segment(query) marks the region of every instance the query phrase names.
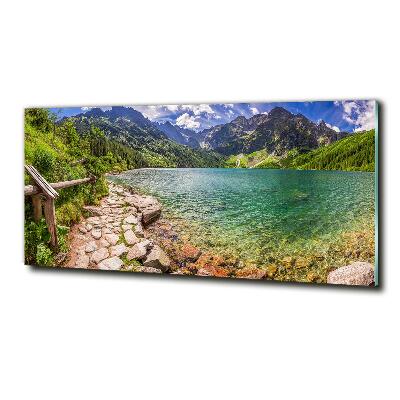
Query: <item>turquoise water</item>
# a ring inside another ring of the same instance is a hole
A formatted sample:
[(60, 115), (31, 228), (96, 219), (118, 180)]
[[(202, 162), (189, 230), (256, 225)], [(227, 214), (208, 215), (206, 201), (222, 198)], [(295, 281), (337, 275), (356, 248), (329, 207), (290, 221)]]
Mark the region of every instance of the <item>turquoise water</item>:
[(182, 232), (187, 234), (193, 242), (203, 247), (211, 248), (246, 259), (258, 259), (263, 257), (273, 248), (279, 246), (288, 250), (297, 249), (312, 250), (313, 246), (328, 246), (343, 231), (349, 230), (359, 221), (374, 223), (374, 174), (365, 172), (273, 170), (257, 169), (140, 169), (130, 171), (111, 179), (131, 185), (136, 190), (156, 196), (164, 206), (164, 215), (176, 221)]

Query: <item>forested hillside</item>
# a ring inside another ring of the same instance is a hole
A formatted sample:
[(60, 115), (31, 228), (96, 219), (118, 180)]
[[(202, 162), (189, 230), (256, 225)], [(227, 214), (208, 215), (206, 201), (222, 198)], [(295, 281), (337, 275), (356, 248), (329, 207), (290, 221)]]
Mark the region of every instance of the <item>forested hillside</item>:
[(280, 157), (271, 155), (264, 149), (248, 154), (241, 154), (229, 157), (226, 162), (226, 167), (235, 168), (235, 167), (248, 168), (265, 168), (270, 169), (274, 168), (331, 170), (358, 171), (369, 171), (373, 172), (375, 169), (375, 130), (356, 133), (332, 143), (314, 150), (300, 154), (301, 150), (296, 148), (288, 151), (284, 156)]
[(299, 155), (291, 159), (283, 160), (282, 165), (289, 168), (304, 169), (331, 170), (358, 171), (369, 171), (373, 172), (375, 169), (375, 130), (371, 130), (366, 132), (359, 132), (324, 147), (319, 148), (305, 154)]
[(145, 167), (215, 167), (222, 166), (224, 159), (223, 155), (204, 149), (194, 149), (182, 144), (169, 139), (165, 133), (160, 130), (157, 124), (154, 124), (146, 118), (140, 112), (128, 107), (112, 107), (112, 109), (107, 111), (103, 111), (99, 108), (95, 108), (87, 112), (63, 120), (63, 122), (67, 120), (74, 124), (78, 132), (81, 136), (85, 136), (95, 127), (101, 130), (107, 138), (122, 144), (130, 148), (138, 151), (142, 155)]

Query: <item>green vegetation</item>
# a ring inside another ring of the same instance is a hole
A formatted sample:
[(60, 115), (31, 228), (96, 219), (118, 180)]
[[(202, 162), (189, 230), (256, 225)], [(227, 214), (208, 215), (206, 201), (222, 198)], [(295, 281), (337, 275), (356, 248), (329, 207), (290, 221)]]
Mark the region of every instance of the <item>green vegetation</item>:
[(167, 167), (171, 168), (178, 167), (219, 167), (224, 165), (225, 157), (217, 153), (202, 149), (193, 149), (170, 140), (160, 131), (155, 127), (142, 122), (133, 122), (125, 118), (112, 119), (102, 116), (91, 116), (79, 115), (68, 119), (71, 123), (75, 124), (76, 128), (80, 135), (84, 137), (89, 134), (94, 129), (98, 129), (115, 142), (121, 143), (126, 147), (140, 153), (142, 159), (140, 166), (147, 167)]
[(256, 151), (249, 154), (244, 154), (234, 155), (230, 156), (226, 162), (225, 166), (229, 168), (233, 168), (237, 167), (244, 168), (280, 168), (279, 162), (279, 158), (274, 156), (269, 155), (265, 149), (261, 149), (263, 150)]
[(270, 169), (275, 168), (328, 170), (361, 171), (368, 171), (373, 172), (375, 169), (375, 130), (356, 133), (323, 147), (302, 154), (298, 149), (294, 149), (287, 152), (285, 156), (280, 158), (268, 154), (265, 149), (248, 154), (243, 154), (230, 156), (226, 162), (225, 166), (229, 168), (239, 167), (244, 168), (266, 168)]
[[(107, 139), (99, 129), (94, 128), (84, 136), (79, 135), (71, 121), (67, 120), (59, 124), (54, 123), (54, 118), (46, 109), (26, 109), (25, 114), (25, 163), (33, 165), (49, 182), (65, 181), (87, 177), (93, 175), (98, 178), (94, 184), (84, 184), (60, 190), (56, 203), (56, 215), (58, 226), (59, 247), (58, 252), (62, 253), (67, 251), (67, 240), (68, 226), (73, 222), (78, 221), (82, 213), (82, 207), (87, 204), (95, 204), (102, 197), (108, 193), (108, 187), (104, 178), (104, 173), (110, 171), (120, 171), (144, 165), (144, 160), (140, 153), (123, 145)], [(36, 224), (33, 220), (33, 209), (30, 197), (25, 197), (25, 260), (26, 264), (55, 265), (58, 258), (48, 246), (49, 235), (44, 220)], [(25, 184), (31, 183), (29, 176), (25, 173)]]
[(295, 157), (292, 159), (287, 159), (282, 162), (283, 167), (301, 169), (334, 170), (355, 171), (368, 171), (373, 172), (375, 169), (375, 130), (357, 133), (326, 146)]

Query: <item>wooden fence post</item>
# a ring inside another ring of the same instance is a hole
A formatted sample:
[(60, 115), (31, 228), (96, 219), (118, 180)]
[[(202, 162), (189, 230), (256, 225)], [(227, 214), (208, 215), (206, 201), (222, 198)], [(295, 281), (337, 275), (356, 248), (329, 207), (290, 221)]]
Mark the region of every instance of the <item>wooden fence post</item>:
[(45, 219), (51, 239), (50, 240), (50, 245), (55, 249), (58, 247), (57, 230), (55, 212), (55, 208), (54, 199), (49, 197), (45, 199), (44, 208)]
[(37, 194), (32, 196), (32, 200), (34, 212), (34, 220), (36, 223), (39, 222), (42, 216), (42, 200), (40, 194)]

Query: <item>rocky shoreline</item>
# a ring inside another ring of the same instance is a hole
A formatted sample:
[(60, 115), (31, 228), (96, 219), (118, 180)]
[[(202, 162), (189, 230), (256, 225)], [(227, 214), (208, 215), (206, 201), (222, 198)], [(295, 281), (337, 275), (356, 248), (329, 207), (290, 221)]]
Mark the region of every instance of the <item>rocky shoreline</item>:
[[(229, 259), (202, 250), (192, 245), (189, 240), (180, 236), (172, 222), (162, 217), (160, 203), (153, 197), (136, 193), (130, 188), (109, 182), (109, 195), (101, 200), (99, 206), (86, 206), (85, 210), (89, 216), (70, 229), (70, 250), (64, 267), (70, 268), (129, 271), (133, 272), (159, 273), (252, 279), (264, 279), (273, 280), (278, 273), (279, 265), (269, 264), (262, 268), (254, 265), (246, 265), (234, 258)], [(327, 278), (328, 283), (366, 286), (374, 284), (373, 268), (371, 264), (359, 262), (331, 271)], [(297, 259), (296, 268), (302, 267)]]
[(155, 198), (135, 193), (132, 189), (109, 182), (109, 195), (101, 200), (99, 206), (88, 206), (84, 208), (90, 216), (81, 220), (81, 222), (72, 227), (69, 235), (70, 245), (70, 250), (64, 267), (69, 268), (130, 271), (134, 272), (165, 273), (180, 275), (190, 275), (255, 279), (272, 278), (275, 272), (274, 268), (263, 270), (253, 267), (243, 267), (237, 259), (225, 259), (219, 256), (208, 252), (204, 252), (179, 236), (171, 222), (161, 217), (161, 205)]

